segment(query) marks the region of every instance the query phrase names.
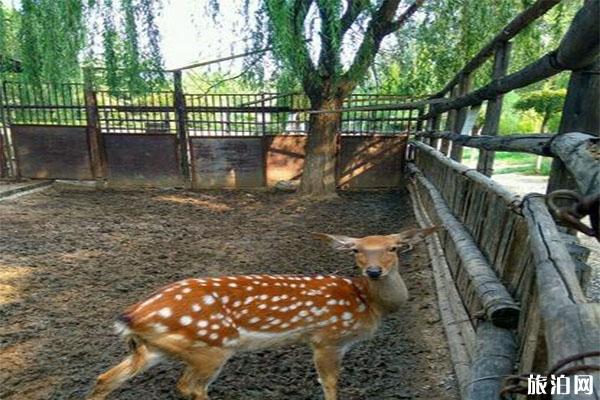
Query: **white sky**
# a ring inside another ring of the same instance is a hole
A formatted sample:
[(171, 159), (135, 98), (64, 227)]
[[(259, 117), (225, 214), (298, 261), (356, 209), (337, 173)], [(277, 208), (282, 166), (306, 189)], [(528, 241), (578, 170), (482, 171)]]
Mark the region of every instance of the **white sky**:
[[(205, 15), (203, 7), (205, 2), (200, 0), (165, 0), (164, 4), (157, 21), (161, 35), (161, 47), (167, 68), (173, 68), (196, 62), (227, 56), (231, 54), (231, 46), (238, 52), (243, 52), (243, 44), (230, 29), (216, 27), (212, 20)], [(231, 21), (238, 24), (240, 19), (233, 10), (237, 9), (234, 3), (240, 3), (239, 0), (227, 0), (227, 7), (222, 7), (223, 21)], [(5, 6), (20, 7), (20, 0), (0, 0)]]

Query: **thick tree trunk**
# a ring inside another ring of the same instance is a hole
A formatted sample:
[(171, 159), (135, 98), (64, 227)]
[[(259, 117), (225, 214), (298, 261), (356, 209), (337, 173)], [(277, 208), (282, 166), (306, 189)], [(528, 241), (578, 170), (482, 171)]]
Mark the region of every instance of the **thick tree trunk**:
[[(341, 113), (323, 113), (321, 114), (311, 114), (309, 124), (305, 163), (299, 191), (301, 195), (316, 198), (323, 198), (334, 197), (336, 194), (336, 171), (337, 139), (339, 134), (341, 118)], [(341, 109), (343, 99), (331, 99), (321, 102), (318, 109), (323, 110)]]

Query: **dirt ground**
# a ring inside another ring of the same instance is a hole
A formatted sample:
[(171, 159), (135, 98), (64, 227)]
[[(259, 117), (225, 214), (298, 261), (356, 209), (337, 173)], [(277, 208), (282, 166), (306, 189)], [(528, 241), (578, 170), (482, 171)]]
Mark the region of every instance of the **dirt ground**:
[[(55, 399), (80, 399), (87, 393), (97, 375), (125, 356), (126, 348), (113, 332), (113, 318), (125, 307), (149, 294), (153, 289), (182, 278), (205, 275), (267, 273), (353, 273), (351, 255), (338, 253), (311, 238), (309, 233), (317, 231), (358, 236), (394, 232), (415, 226), (407, 193), (345, 193), (339, 199), (325, 203), (306, 203), (289, 194), (233, 192), (180, 192), (174, 191), (104, 192), (50, 188), (42, 192), (0, 202), (0, 398), (4, 400)], [(457, 389), (439, 316), (427, 253), (422, 243), (411, 253), (403, 255), (402, 272), (411, 293), (410, 301), (401, 312), (388, 319), (373, 340), (356, 345), (346, 355), (341, 381), (340, 400), (425, 399), (458, 399)], [(231, 360), (211, 388), (212, 400), (322, 399), (309, 350), (301, 345), (238, 355)], [(174, 361), (157, 366), (124, 385), (110, 399), (180, 399), (174, 387), (182, 368)]]

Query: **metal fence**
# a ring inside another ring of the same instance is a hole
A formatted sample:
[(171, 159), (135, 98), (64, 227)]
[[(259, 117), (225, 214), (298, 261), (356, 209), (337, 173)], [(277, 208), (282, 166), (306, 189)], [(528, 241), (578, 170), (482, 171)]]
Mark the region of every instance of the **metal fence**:
[[(138, 95), (128, 92), (118, 92), (92, 89), (91, 97), (86, 95), (86, 86), (80, 83), (34, 85), (5, 81), (2, 85), (1, 99), (6, 124), (81, 126), (86, 125), (86, 109), (96, 108), (98, 123), (102, 133), (140, 134), (145, 133), (177, 133), (176, 91), (159, 91)], [(193, 94), (183, 93), (183, 117), (188, 136), (258, 136), (278, 134), (307, 134), (310, 105), (306, 97), (297, 93), (213, 94)], [(365, 94), (353, 94), (344, 103), (344, 108), (371, 107), (370, 111), (347, 111), (342, 113), (341, 134), (346, 135), (394, 134), (415, 130), (418, 122), (418, 110), (397, 110), (376, 108), (414, 99), (400, 96)]]

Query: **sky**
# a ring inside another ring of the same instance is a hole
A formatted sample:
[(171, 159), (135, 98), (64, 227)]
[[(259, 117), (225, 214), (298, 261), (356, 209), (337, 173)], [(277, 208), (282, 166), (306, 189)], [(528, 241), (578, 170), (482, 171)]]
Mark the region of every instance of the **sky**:
[[(203, 1), (197, 0), (165, 0), (157, 22), (161, 33), (161, 46), (167, 70), (196, 62), (214, 59), (230, 55), (232, 50), (238, 53), (244, 51), (243, 42), (229, 28), (216, 26), (203, 12)], [(223, 7), (223, 20), (236, 24), (240, 24), (240, 19), (234, 11), (237, 7)], [(5, 5), (16, 7), (20, 7), (20, 0), (0, 0)], [(238, 3), (238, 0), (227, 0), (233, 3)], [(233, 66), (240, 63), (224, 63)]]

